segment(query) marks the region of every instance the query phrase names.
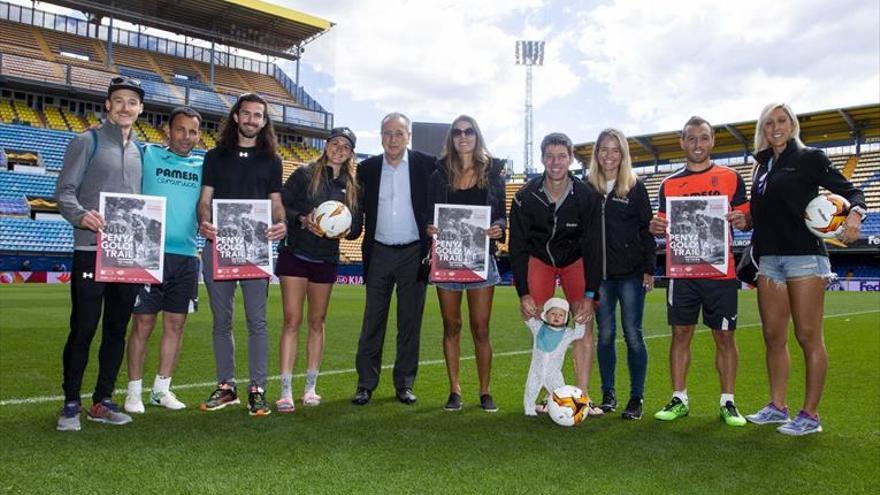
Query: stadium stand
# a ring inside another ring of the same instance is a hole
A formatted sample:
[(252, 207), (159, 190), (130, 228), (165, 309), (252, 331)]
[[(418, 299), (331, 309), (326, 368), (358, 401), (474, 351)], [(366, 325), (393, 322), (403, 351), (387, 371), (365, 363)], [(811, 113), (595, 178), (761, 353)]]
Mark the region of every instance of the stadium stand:
[(16, 218), (0, 217), (0, 251), (17, 251), (57, 253), (73, 253), (73, 228), (69, 223), (61, 221), (23, 219)]
[(21, 195), (17, 196), (8, 196), (4, 195), (0, 197), (0, 216), (20, 216), (29, 217), (30, 212), (30, 208), (25, 196)]
[(54, 195), (56, 180), (56, 176), (20, 173), (14, 172), (0, 171), (0, 195), (4, 196), (19, 195), (24, 195), (32, 197), (37, 197), (50, 198)]

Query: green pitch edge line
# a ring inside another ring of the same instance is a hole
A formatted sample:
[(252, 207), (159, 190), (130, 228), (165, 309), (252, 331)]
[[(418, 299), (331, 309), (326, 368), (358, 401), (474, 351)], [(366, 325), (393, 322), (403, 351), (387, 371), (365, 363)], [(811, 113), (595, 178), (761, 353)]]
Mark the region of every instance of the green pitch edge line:
[[(37, 404), (49, 402), (59, 402), (65, 400), (63, 395), (55, 396), (40, 396), (25, 398), (15, 398), (0, 401), (0, 407), (29, 404)], [(174, 385), (174, 390), (179, 390), (215, 386), (216, 382), (189, 383)], [(824, 316), (825, 319), (880, 313), (880, 310), (869, 310), (865, 311), (842, 313)], [(356, 368), (321, 371), (321, 376), (327, 376), (356, 373)], [(493, 353), (493, 357), (502, 357), (529, 354), (532, 350), (523, 350)], [(418, 366), (429, 366), (441, 364), (445, 364), (445, 359), (420, 361)], [(650, 340), (669, 337), (668, 333), (645, 336), (644, 340)], [(737, 329), (760, 327), (760, 323), (741, 325)], [(119, 388), (114, 391), (114, 395), (127, 393), (127, 389)], [(473, 360), (476, 356), (462, 356), (459, 360)], [(279, 375), (267, 378), (271, 381), (281, 380)], [(710, 330), (706, 328), (701, 328), (694, 333), (704, 333)], [(382, 369), (393, 369), (393, 364), (382, 365)], [(81, 399), (88, 399), (92, 394), (82, 394)], [(306, 377), (304, 373), (293, 375), (298, 378)], [(237, 380), (237, 382), (246, 383), (247, 379)]]

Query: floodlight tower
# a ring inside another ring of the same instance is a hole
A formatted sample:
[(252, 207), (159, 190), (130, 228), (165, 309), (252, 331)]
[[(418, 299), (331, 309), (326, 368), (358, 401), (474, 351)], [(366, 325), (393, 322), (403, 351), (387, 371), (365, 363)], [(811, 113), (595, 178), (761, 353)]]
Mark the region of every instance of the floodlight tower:
[(524, 161), (525, 173), (534, 172), (533, 153), (533, 132), (532, 117), (533, 113), (532, 100), (532, 66), (543, 66), (545, 41), (528, 41), (520, 40), (516, 42), (516, 65), (524, 65), (526, 68), (526, 82), (524, 127)]

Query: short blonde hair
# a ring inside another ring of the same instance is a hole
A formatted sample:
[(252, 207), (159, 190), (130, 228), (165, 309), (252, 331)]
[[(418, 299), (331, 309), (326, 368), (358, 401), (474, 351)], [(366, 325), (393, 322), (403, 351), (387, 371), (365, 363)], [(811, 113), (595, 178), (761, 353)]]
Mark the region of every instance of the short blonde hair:
[(797, 116), (788, 104), (780, 102), (776, 103), (771, 103), (765, 106), (761, 112), (756, 125), (754, 141), (755, 153), (761, 152), (771, 146), (764, 135), (763, 128), (770, 115), (775, 109), (780, 108), (787, 114), (792, 124), (793, 131), (792, 136), (798, 145), (802, 147), (805, 145), (800, 138), (800, 126)]

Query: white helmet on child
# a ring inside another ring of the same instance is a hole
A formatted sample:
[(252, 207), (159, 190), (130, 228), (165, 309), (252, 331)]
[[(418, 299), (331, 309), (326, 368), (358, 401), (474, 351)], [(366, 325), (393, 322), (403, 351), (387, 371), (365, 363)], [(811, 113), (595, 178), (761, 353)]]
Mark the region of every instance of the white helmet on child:
[(545, 302), (541, 316), (544, 321), (547, 321), (547, 312), (551, 309), (555, 308), (562, 309), (565, 313), (565, 319), (568, 320), (569, 314), (569, 303), (564, 299), (555, 297), (549, 299)]

